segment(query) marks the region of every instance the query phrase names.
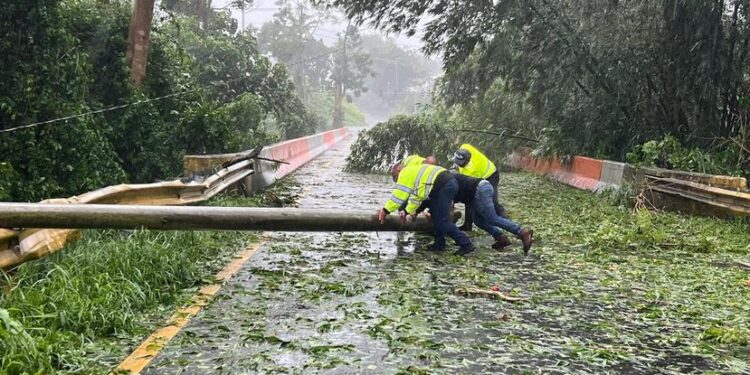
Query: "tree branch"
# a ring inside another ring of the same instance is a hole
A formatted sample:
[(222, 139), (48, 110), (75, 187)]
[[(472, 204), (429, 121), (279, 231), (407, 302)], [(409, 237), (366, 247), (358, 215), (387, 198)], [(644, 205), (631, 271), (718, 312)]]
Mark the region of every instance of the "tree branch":
[(504, 130), (504, 131), (499, 133), (485, 130), (471, 129), (457, 129), (457, 131), (462, 132), (469, 132), (489, 134), (493, 135), (502, 136), (509, 138), (518, 139), (527, 141), (532, 142), (540, 142), (540, 140), (529, 137), (521, 135), (513, 134), (505, 134), (505, 129), (506, 130), (511, 130), (506, 128), (500, 128)]

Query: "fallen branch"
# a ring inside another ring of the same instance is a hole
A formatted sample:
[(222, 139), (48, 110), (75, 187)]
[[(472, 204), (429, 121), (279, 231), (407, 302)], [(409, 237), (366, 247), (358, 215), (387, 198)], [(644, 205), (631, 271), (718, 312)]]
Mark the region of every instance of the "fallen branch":
[(496, 132), (484, 130), (472, 129), (467, 129), (457, 129), (457, 131), (462, 132), (470, 132), (487, 134), (499, 136), (503, 137), (517, 139), (532, 142), (541, 142), (537, 139), (526, 136), (517, 134), (506, 134), (506, 131), (500, 132)]
[(467, 287), (463, 288), (457, 288), (455, 291), (456, 294), (467, 295), (467, 296), (476, 295), (495, 297), (499, 298), (505, 301), (512, 302), (528, 301), (528, 298), (522, 297), (513, 297), (499, 291), (491, 290), (487, 289), (483, 289), (472, 287)]
[(735, 264), (746, 269), (746, 270), (750, 271), (750, 263), (746, 263), (738, 261), (734, 261)]

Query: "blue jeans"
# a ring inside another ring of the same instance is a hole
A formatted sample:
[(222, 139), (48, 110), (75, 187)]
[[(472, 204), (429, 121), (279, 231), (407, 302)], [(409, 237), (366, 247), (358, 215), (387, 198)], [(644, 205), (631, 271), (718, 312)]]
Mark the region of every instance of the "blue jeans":
[[(471, 206), (472, 205), (465, 206), (465, 212), (464, 225), (470, 228), (473, 224), (475, 215)], [(486, 180), (490, 183), (493, 188), (495, 193), (499, 193), (498, 189), (499, 181), (499, 171), (497, 171), (489, 176)], [(503, 215), (507, 217), (505, 214), (505, 209), (499, 202), (498, 198), (498, 194), (493, 194), (493, 203), (495, 208), (495, 212), (499, 215)]]
[(494, 190), (490, 182), (484, 180), (479, 183), (473, 200), (471, 204), (474, 215), (474, 220), (479, 227), (489, 233), (496, 238), (502, 234), (501, 228), (516, 235), (520, 235), (522, 227), (510, 220), (497, 215), (494, 203), (493, 202)]
[(458, 192), (458, 182), (452, 178), (429, 198), (429, 207), (434, 230), (435, 244), (436, 249), (443, 249), (446, 245), (445, 235), (451, 237), (461, 249), (467, 249), (474, 246), (467, 235), (459, 229), (451, 219), (450, 215), (452, 203)]

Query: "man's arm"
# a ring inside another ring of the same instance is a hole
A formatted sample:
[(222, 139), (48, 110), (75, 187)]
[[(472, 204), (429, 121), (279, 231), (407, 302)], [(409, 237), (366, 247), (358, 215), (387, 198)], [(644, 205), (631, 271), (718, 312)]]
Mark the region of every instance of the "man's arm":
[(412, 192), (411, 188), (405, 186), (397, 183), (396, 187), (395, 187), (389, 200), (385, 203), (384, 207), (387, 212), (393, 212), (397, 211), (404, 205), (408, 206), (408, 202), (410, 198)]

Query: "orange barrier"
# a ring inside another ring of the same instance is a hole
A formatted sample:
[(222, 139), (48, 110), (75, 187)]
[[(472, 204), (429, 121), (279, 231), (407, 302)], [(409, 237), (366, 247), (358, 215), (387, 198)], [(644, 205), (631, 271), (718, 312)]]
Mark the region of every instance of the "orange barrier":
[(580, 189), (586, 190), (595, 191), (600, 180), (603, 162), (600, 160), (579, 156), (575, 156), (568, 167), (562, 167), (555, 177), (557, 180)]
[(646, 176), (664, 179), (670, 179), (694, 182), (709, 187), (716, 187), (736, 191), (747, 191), (747, 180), (741, 177), (723, 176), (654, 168), (637, 168), (627, 164), (597, 159), (581, 156), (574, 156), (569, 164), (561, 163), (558, 157), (544, 158), (538, 158), (531, 156), (531, 150), (527, 148), (519, 148), (507, 157), (507, 164), (511, 166), (551, 177), (559, 181), (577, 188), (599, 192), (611, 189), (619, 189), (625, 182), (636, 183)]
[(529, 149), (518, 149), (509, 158), (509, 164), (514, 167), (531, 171), (540, 174), (549, 176), (559, 181), (575, 187), (581, 189), (596, 191), (601, 177), (603, 161), (586, 157), (576, 156), (572, 160), (568, 165), (563, 164), (558, 157), (546, 158), (536, 158), (531, 155)]
[(253, 177), (253, 189), (258, 190), (270, 185), (277, 180), (283, 178), (336, 144), (345, 138), (348, 134), (347, 128), (341, 128), (305, 137), (278, 143), (264, 148), (260, 152), (259, 156), (269, 159), (280, 160), (288, 164), (279, 164), (269, 161), (261, 160), (257, 163), (255, 174)]

